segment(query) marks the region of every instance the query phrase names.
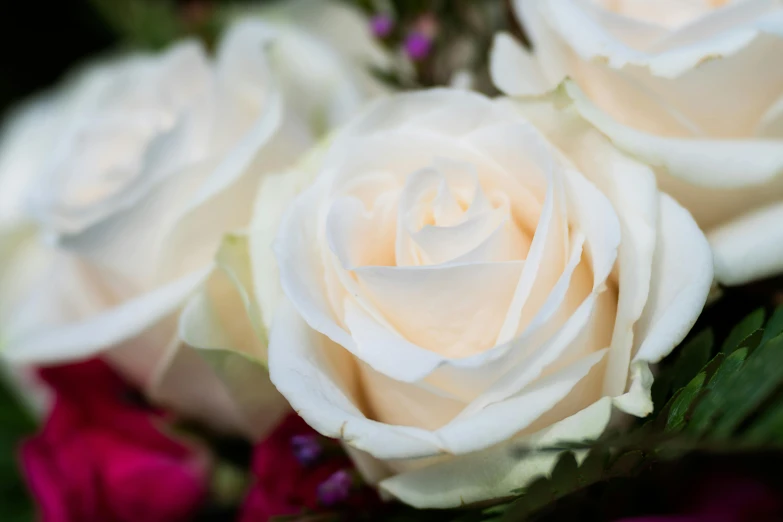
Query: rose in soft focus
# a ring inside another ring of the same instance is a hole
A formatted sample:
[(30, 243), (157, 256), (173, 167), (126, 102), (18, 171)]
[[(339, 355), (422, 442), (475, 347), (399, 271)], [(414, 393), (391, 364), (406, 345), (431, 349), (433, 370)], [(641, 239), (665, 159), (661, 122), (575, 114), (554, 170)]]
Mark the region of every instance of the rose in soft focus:
[[(606, 428), (613, 407), (642, 417), (651, 411), (649, 364), (667, 355), (687, 333), (700, 312), (713, 278), (708, 243), (687, 211), (657, 189), (653, 171), (620, 152), (574, 111), (563, 91), (529, 103), (489, 99), (477, 94), (450, 89), (398, 95), (373, 106), (309, 156), (301, 168), (274, 180), (292, 196), (315, 173), (315, 181), (294, 200), (277, 232), (274, 267), (269, 226), (253, 228), (243, 247), (236, 241), (224, 259), (236, 296), (246, 299), (250, 324), (274, 314), (268, 357), (270, 377), (295, 410), (321, 434), (343, 440), (361, 472), (385, 491), (414, 506), (448, 507), (506, 495), (554, 464), (552, 453), (528, 459), (512, 458), (514, 448), (595, 437)], [(239, 359), (235, 359), (233, 392), (249, 404), (264, 397), (253, 380), (241, 376)], [(209, 337), (208, 321), (190, 320), (183, 323), (185, 335)], [(271, 286), (257, 283), (279, 278), (285, 295), (268, 293)], [(264, 361), (265, 353), (248, 347), (249, 357)], [(262, 205), (253, 222), (266, 224)]]
[(778, 0), (715, 1), (553, 0), (515, 0), (516, 12), (533, 46), (533, 56), (507, 35), (498, 36), (492, 56), (492, 71), (495, 84), (509, 96), (536, 94), (556, 86), (567, 75), (580, 87), (571, 86), (577, 110), (627, 153), (657, 167), (660, 186), (688, 209), (707, 234), (714, 251), (716, 278), (726, 284), (737, 284), (783, 272), (783, 229), (777, 225), (783, 217), (783, 68), (779, 65), (783, 49), (783, 4)]
[(36, 499), (44, 522), (171, 522), (188, 520), (205, 498), (208, 467), (206, 454), (163, 433), (164, 419), (150, 408), (131, 403), (132, 389), (99, 360), (44, 369), (39, 373), (55, 394), (54, 406), (40, 433), (24, 442), (21, 451), (22, 466), (30, 488)]
[(157, 400), (204, 419), (219, 428), (240, 429), (257, 436), (287, 407), (268, 383), (270, 402), (265, 425), (246, 426), (241, 405), (232, 404), (208, 365), (180, 344), (177, 334), (177, 316), (187, 300), (214, 269), (213, 257), (225, 232), (247, 226), (262, 178), (291, 164), (329, 129), (342, 122), (366, 100), (369, 89), (359, 51), (349, 57), (316, 31), (295, 26), (332, 20), (332, 29), (360, 49), (375, 49), (363, 18), (347, 7), (325, 2), (287, 22), (282, 15), (242, 19), (228, 29), (212, 60), (198, 42), (179, 42), (161, 54), (122, 56), (89, 66), (57, 90), (27, 104), (8, 122), (0, 150), (0, 321), (4, 357), (15, 364), (51, 363), (89, 357), (110, 347), (109, 361)]
[(299, 514), (304, 511), (315, 512), (324, 512), (337, 508), (357, 514), (379, 506), (379, 499), (373, 490), (362, 486), (353, 477), (353, 467), (350, 461), (335, 443), (320, 436), (297, 415), (291, 413), (269, 435), (266, 439), (257, 444), (254, 450), (252, 465), (252, 483), (241, 511), (240, 522), (258, 522), (267, 520), (275, 516)]

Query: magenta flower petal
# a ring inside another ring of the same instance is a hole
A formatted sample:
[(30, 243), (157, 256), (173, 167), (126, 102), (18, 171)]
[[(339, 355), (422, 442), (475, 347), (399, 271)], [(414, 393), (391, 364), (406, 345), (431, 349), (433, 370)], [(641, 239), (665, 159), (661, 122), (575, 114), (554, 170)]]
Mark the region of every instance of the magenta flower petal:
[(412, 31), (407, 37), (404, 43), (404, 49), (407, 55), (412, 59), (417, 61), (425, 58), (430, 54), (432, 46), (432, 39), (425, 34), (417, 31)]
[(371, 19), (370, 26), (373, 35), (379, 38), (384, 38), (390, 35), (394, 28), (394, 21), (392, 17), (386, 14), (378, 14)]
[(318, 486), (318, 498), (320, 503), (325, 506), (332, 506), (344, 502), (349, 498), (353, 484), (353, 479), (349, 471), (343, 469), (337, 471), (331, 475), (328, 479)]
[(159, 429), (162, 419), (156, 411), (146, 406), (128, 402), (127, 398), (132, 390), (102, 362), (91, 362), (44, 369), (40, 375), (55, 391), (54, 407), (40, 433), (24, 442), (21, 452), (22, 466), (31, 491), (37, 500), (43, 522), (175, 522), (188, 520), (205, 497), (208, 466), (205, 454), (166, 435)]

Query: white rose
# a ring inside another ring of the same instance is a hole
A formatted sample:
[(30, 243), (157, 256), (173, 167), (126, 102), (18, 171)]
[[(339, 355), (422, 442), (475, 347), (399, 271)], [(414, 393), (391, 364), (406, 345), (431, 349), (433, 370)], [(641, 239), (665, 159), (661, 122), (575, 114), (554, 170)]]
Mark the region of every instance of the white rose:
[[(651, 411), (649, 364), (660, 360), (686, 335), (702, 308), (713, 279), (709, 245), (687, 211), (657, 189), (652, 170), (617, 150), (576, 112), (563, 90), (535, 102), (493, 101), (478, 94), (457, 90), (435, 90), (399, 95), (375, 104), (309, 157), (305, 167), (273, 179), (275, 190), (261, 190), (254, 224), (247, 238), (229, 238), (221, 255), (224, 277), (211, 288), (216, 301), (230, 292), (247, 307), (250, 326), (209, 315), (209, 295), (183, 315), (182, 332), (225, 357), (232, 352), (233, 391), (249, 407), (266, 396), (252, 376), (249, 360), (266, 361), (266, 346), (241, 333), (274, 315), (268, 349), (269, 372), (273, 383), (305, 420), (325, 435), (342, 439), (365, 475), (399, 500), (421, 507), (448, 507), (506, 495), (554, 464), (551, 453), (521, 460), (512, 457), (513, 447), (595, 437), (606, 428), (613, 407), (641, 417)], [(315, 172), (315, 181), (292, 201), (277, 233), (277, 269), (269, 253), (277, 217), (268, 204), (270, 193), (292, 198)], [(278, 272), (285, 295), (274, 294), (272, 283)]]
[[(294, 28), (260, 19), (246, 19), (235, 24), (225, 35), (213, 62), (196, 42), (179, 43), (160, 55), (138, 55), (114, 59), (88, 68), (65, 86), (23, 109), (7, 126), (0, 156), (0, 186), (4, 204), (1, 219), (0, 325), (5, 359), (15, 364), (49, 364), (93, 356), (111, 348), (106, 354), (116, 367), (147, 390), (153, 398), (209, 420), (218, 427), (237, 427), (258, 434), (246, 425), (242, 409), (233, 403), (207, 365), (179, 341), (176, 320), (186, 301), (214, 269), (213, 257), (225, 232), (247, 226), (262, 178), (291, 164), (325, 132), (351, 115), (367, 99), (362, 66), (332, 48), (327, 40), (303, 36)], [(318, 82), (297, 72), (309, 64), (318, 71)], [(314, 101), (301, 107), (290, 99), (309, 93)], [(359, 18), (353, 10), (325, 4), (349, 17)], [(278, 398), (272, 408), (280, 412), (286, 403)], [(355, 40), (356, 46), (370, 40), (369, 33)]]
[(689, 210), (707, 234), (714, 251), (716, 278), (724, 284), (739, 284), (783, 271), (783, 183), (783, 2), (775, 0), (719, 1), (559, 0), (515, 0), (516, 10), (536, 53), (531, 55), (507, 35), (498, 36), (492, 58), (492, 73), (497, 86), (508, 95), (534, 94), (553, 87), (565, 76), (571, 77), (583, 92), (571, 87), (576, 109), (623, 150), (656, 167), (660, 185)]

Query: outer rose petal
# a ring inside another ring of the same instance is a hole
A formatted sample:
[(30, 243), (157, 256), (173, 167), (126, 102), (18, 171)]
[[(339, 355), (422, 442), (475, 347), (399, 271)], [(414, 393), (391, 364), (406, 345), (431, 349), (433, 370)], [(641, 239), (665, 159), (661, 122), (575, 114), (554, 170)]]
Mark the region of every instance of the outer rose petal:
[[(281, 93), (274, 85), (265, 55), (250, 51), (270, 44), (275, 33), (266, 23), (247, 21), (237, 24), (226, 37), (218, 66), (222, 73), (225, 102), (217, 104), (216, 111), (233, 117), (225, 125), (235, 136), (228, 151), (218, 156), (220, 161), (180, 212), (176, 224), (168, 236), (159, 277), (164, 280), (204, 263), (213, 255), (223, 234), (247, 225), (251, 218), (254, 198), (263, 175), (281, 168), (293, 162), (310, 144), (309, 137), (288, 123), (295, 117), (286, 118)], [(233, 90), (242, 89), (249, 94), (240, 97)], [(215, 139), (220, 138), (221, 129), (217, 128)]]
[(715, 277), (721, 282), (728, 285), (737, 285), (783, 272), (783, 202), (752, 212), (709, 232), (707, 236), (713, 251), (715, 266)]
[(490, 56), (490, 72), (494, 84), (504, 93), (511, 96), (541, 95), (556, 86), (550, 84), (544, 77), (536, 58), (532, 55), (507, 33), (499, 33), (495, 35)]
[[(519, 437), (479, 452), (456, 457), (420, 468), (414, 464), (411, 471), (405, 471), (379, 482), (380, 490), (418, 508), (444, 508), (467, 504), (490, 498), (501, 498), (510, 495), (512, 490), (523, 487), (542, 475), (549, 475), (559, 456), (551, 452), (519, 458), (512, 452), (550, 446), (567, 441), (582, 441), (594, 439), (601, 435), (609, 424), (613, 407), (634, 415), (646, 415), (653, 409), (649, 396), (653, 376), (645, 364), (633, 370), (633, 384), (628, 393), (613, 399), (605, 397), (575, 414), (533, 434)], [(361, 463), (372, 472), (370, 476), (380, 478), (384, 476), (384, 469), (364, 455), (359, 455)]]
[(620, 221), (622, 233), (618, 251), (618, 276), (619, 296), (613, 341), (609, 357), (604, 391), (612, 397), (624, 391), (633, 345), (633, 326), (640, 316), (647, 300), (650, 286), (651, 268), (655, 248), (658, 216), (658, 191), (653, 173), (649, 167), (636, 161), (619, 151), (603, 136), (575, 111), (566, 109), (572, 102), (562, 87), (544, 96), (512, 99), (507, 103), (531, 120), (564, 154), (609, 200)]
[(480, 452), (457, 457), (416, 470), (405, 472), (381, 481), (380, 488), (406, 503), (418, 508), (444, 508), (467, 504), (485, 499), (510, 496), (513, 489), (523, 487), (538, 477), (550, 473), (558, 457), (556, 453), (545, 453), (520, 459), (514, 452), (530, 448), (549, 446), (567, 441), (579, 441), (593, 439), (600, 435), (608, 424), (612, 408), (611, 399), (604, 398), (576, 414), (536, 433), (515, 439)]
[(783, 139), (783, 95), (777, 100), (777, 102), (764, 114), (759, 123), (756, 132), (761, 137)]
[[(729, 31), (714, 30), (713, 36), (693, 44), (679, 46), (660, 52), (643, 52), (635, 50), (613, 37), (589, 16), (579, 0), (532, 0), (531, 4), (538, 3), (535, 9), (543, 10), (547, 23), (585, 60), (606, 61), (610, 67), (619, 69), (627, 65), (647, 66), (654, 75), (669, 78), (673, 78), (694, 67), (708, 56), (729, 56), (749, 45), (752, 41), (765, 33), (781, 30), (763, 18), (764, 14), (771, 15), (776, 3), (769, 0), (756, 0), (737, 2), (723, 13), (716, 12), (701, 23), (713, 22), (718, 28), (721, 17), (734, 17), (745, 23)], [(515, 0), (518, 12), (524, 13), (526, 8), (522, 6), (530, 0)]]
[[(173, 339), (164, 356), (152, 373), (146, 386), (146, 392), (153, 402), (171, 408), (184, 415), (194, 419), (198, 419), (218, 432), (234, 434), (241, 433), (251, 437), (254, 432), (250, 427), (248, 420), (212, 365), (194, 349), (185, 345), (178, 339)], [(124, 369), (122, 364), (118, 364), (112, 360), (118, 369)]]
[(29, 219), (25, 214), (24, 206), (27, 194), (47, 156), (46, 149), (50, 144), (50, 140), (57, 114), (56, 110), (58, 98), (50, 96), (33, 99), (15, 110), (8, 116), (0, 134), (0, 231), (7, 233), (11, 228), (23, 223)]
[(146, 330), (181, 306), (194, 289), (204, 281), (209, 272), (207, 268), (185, 276), (169, 284), (77, 323), (52, 325), (48, 329), (40, 325), (41, 331), (8, 340), (3, 353), (11, 362), (22, 364), (41, 362), (53, 363), (89, 357), (109, 347), (128, 339)]
[[(334, 125), (343, 123), (355, 113), (355, 104), (367, 95), (373, 96), (387, 92), (387, 88), (369, 73), (368, 65), (381, 69), (390, 68), (391, 56), (371, 33), (369, 23), (358, 9), (335, 0), (325, 0), (315, 3), (305, 0), (289, 0), (258, 9), (258, 16), (273, 24), (281, 36), (279, 49), (272, 50), (272, 63), (283, 79), (284, 90), (291, 93), (291, 107), (300, 110), (304, 107), (312, 114), (317, 115), (318, 124)], [(309, 62), (316, 61), (316, 66), (301, 67), (305, 56)], [(238, 8), (240, 16), (247, 14), (247, 7)], [(312, 90), (313, 85), (319, 85), (318, 89)]]
[[(599, 352), (531, 385), (509, 399), (489, 406), (467, 419), (457, 419), (435, 431), (371, 421), (355, 406), (355, 398), (345, 391), (346, 385), (327, 358), (328, 342), (327, 338), (309, 328), (290, 303), (286, 302), (278, 313), (271, 334), (269, 361), (272, 382), (289, 401), (294, 409), (316, 429), (327, 436), (342, 438), (351, 445), (382, 459), (428, 457), (442, 454), (465, 453), (485, 448), (504, 440), (526, 427), (551, 408), (571, 390), (603, 356), (605, 352)], [(512, 423), (508, 421), (511, 411), (524, 411), (526, 415), (518, 415)], [(338, 346), (332, 346), (336, 350), (344, 350)]]
[[(207, 361), (220, 379), (238, 408), (242, 431), (254, 439), (262, 437), (288, 409), (287, 404), (270, 383), (265, 362), (267, 358), (266, 335), (252, 288), (247, 240), (240, 236), (226, 236), (216, 259), (217, 266), (202, 289), (190, 299), (180, 318), (180, 338), (198, 351), (199, 355)], [(158, 386), (172, 386), (172, 378), (181, 377), (180, 385), (187, 389), (191, 375), (183, 375), (177, 364), (176, 358), (161, 377)], [(210, 390), (201, 390), (201, 394)]]
[[(272, 382), (288, 400), (295, 411), (315, 429), (326, 436), (340, 438), (358, 449), (366, 451), (371, 447), (376, 458), (408, 458), (423, 457), (446, 453), (442, 444), (433, 433), (419, 428), (392, 426), (367, 419), (355, 405), (352, 392), (355, 388), (346, 378), (354, 378), (353, 362), (347, 358), (339, 361), (340, 365), (333, 364), (328, 357), (329, 339), (310, 328), (290, 302), (286, 300), (278, 310), (270, 338), (269, 366)], [(331, 349), (344, 352), (344, 348), (332, 345)]]
[(280, 281), (279, 272), (274, 254), (273, 243), (287, 208), (298, 194), (304, 191), (316, 175), (324, 154), (331, 142), (330, 137), (325, 137), (291, 168), (279, 173), (272, 173), (264, 177), (257, 193), (248, 238), (252, 269), (253, 289), (259, 306), (264, 327), (269, 331), (278, 305), (284, 297)]
[(657, 248), (654, 255), (649, 298), (644, 311), (636, 326), (637, 346), (634, 361), (658, 362), (672, 351), (687, 334), (697, 319), (713, 283), (713, 266), (709, 244), (689, 213), (666, 194), (660, 194)]
[[(783, 173), (783, 149), (776, 140), (720, 140), (671, 138), (657, 136), (633, 129), (619, 123), (589, 100), (575, 83), (567, 82), (565, 87), (580, 114), (610, 138), (614, 144), (650, 164), (664, 168), (672, 175), (699, 186), (722, 188), (734, 188), (768, 183)], [(736, 174), (742, 172), (741, 177)]]

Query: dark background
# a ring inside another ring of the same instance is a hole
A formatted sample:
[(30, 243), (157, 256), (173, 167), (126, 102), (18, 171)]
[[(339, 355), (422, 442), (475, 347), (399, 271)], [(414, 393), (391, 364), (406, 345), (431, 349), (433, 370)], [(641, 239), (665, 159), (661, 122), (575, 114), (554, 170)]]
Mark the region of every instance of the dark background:
[(106, 23), (103, 17), (89, 0), (4, 0), (0, 25), (0, 114), (4, 115), (15, 102), (55, 83), (71, 66), (89, 56), (115, 44), (119, 37)]

